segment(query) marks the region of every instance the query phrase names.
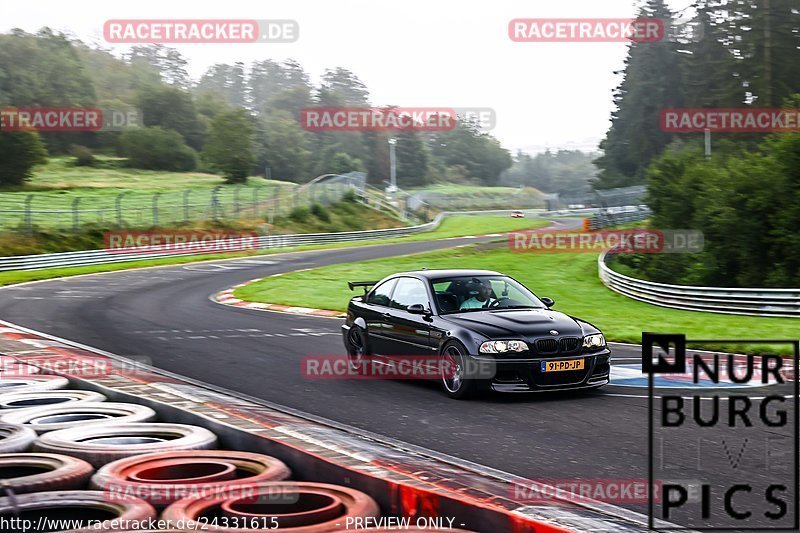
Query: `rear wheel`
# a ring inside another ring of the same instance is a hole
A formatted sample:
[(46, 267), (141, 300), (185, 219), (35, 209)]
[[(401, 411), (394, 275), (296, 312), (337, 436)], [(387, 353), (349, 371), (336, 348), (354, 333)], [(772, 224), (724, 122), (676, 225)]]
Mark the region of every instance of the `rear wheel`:
[(455, 341), (451, 341), (443, 347), (442, 356), (442, 362), (440, 371), (443, 388), (446, 395), (451, 398), (460, 400), (472, 398), (479, 389), (479, 382), (474, 379), (469, 378), (467, 368), (468, 357), (466, 349), (459, 343)]

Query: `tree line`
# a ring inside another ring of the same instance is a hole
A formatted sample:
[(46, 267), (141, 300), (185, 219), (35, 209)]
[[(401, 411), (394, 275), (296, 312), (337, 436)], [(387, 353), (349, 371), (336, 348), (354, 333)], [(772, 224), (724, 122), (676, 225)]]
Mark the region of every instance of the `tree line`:
[[(667, 29), (665, 38), (657, 42), (634, 42), (629, 45), (621, 82), (613, 93), (614, 109), (609, 130), (600, 145), (604, 154), (595, 163), (601, 169), (595, 185), (598, 189), (643, 184), (648, 167), (671, 144), (702, 144), (702, 134), (676, 134), (663, 131), (659, 124), (660, 111), (667, 108), (779, 108), (793, 94), (800, 90), (800, 11), (797, 0), (697, 0), (690, 6), (693, 16), (682, 20), (685, 14), (672, 12), (663, 0), (646, 0), (636, 17), (662, 19)], [(727, 141), (755, 150), (764, 135), (714, 134), (713, 142)]]
[(326, 70), (316, 86), (299, 62), (267, 59), (249, 63), (214, 64), (197, 81), (188, 76), (188, 61), (177, 50), (161, 45), (137, 46), (120, 58), (108, 50), (87, 44), (45, 27), (34, 35), (17, 29), (0, 36), (0, 107), (96, 107), (108, 109), (134, 109), (140, 112), (145, 126), (121, 132), (0, 132), (0, 160), (17, 170), (0, 173), (0, 184), (18, 184), (30, 175), (30, 165), (42, 163), (46, 154), (76, 153), (79, 164), (92, 164), (91, 152), (116, 153), (127, 158), (131, 167), (180, 171), (199, 169), (217, 172), (233, 183), (252, 175), (267, 175), (274, 179), (302, 182), (324, 173), (367, 171), (371, 183), (380, 184), (389, 179), (389, 137), (397, 138), (397, 182), (403, 187), (416, 187), (443, 180), (496, 185), (502, 172), (512, 165), (512, 157), (493, 136), (481, 130), (478, 124), (460, 120), (451, 131), (309, 131), (302, 128), (299, 114), (306, 107), (369, 107), (370, 91), (355, 73), (340, 67)]
[(697, 254), (621, 255), (618, 260), (653, 281), (699, 285), (753, 287), (799, 287), (800, 279), (800, 133), (712, 133), (712, 155), (705, 155), (703, 133), (673, 134), (660, 130), (659, 115), (664, 108), (800, 108), (800, 11), (797, 0), (697, 0), (692, 6), (695, 12), (690, 24), (678, 26), (663, 0), (647, 0), (638, 16), (663, 18), (673, 28), (667, 39), (656, 43), (631, 43), (625, 65), (624, 78), (614, 94), (615, 110), (610, 128), (601, 144), (604, 154), (595, 162), (600, 170), (595, 186), (601, 188), (647, 184), (653, 226), (662, 229), (699, 229), (705, 234), (705, 251)]

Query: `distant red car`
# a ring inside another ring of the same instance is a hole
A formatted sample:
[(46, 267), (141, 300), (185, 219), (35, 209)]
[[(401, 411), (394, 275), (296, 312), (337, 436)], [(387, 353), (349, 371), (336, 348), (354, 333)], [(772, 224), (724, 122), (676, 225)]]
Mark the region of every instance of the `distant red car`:
[(525, 218), (525, 214), (521, 211), (513, 211), (511, 215), (512, 218)]

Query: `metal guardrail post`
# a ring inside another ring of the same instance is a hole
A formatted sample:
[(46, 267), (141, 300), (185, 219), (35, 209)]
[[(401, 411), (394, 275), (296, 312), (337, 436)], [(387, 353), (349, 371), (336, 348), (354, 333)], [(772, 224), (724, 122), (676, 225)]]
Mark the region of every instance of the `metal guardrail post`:
[(258, 217), (258, 194), (260, 188), (262, 188), (257, 186), (253, 188), (252, 195), (252, 205), (253, 217)]
[(183, 213), (183, 218), (185, 223), (188, 223), (190, 219), (190, 213), (189, 200), (191, 193), (191, 189), (186, 189), (188, 190), (183, 191), (182, 195)]
[(79, 231), (80, 221), (79, 212), (78, 210), (81, 199), (81, 197), (77, 197), (73, 200), (72, 205), (73, 227), (73, 231), (77, 232)]
[(211, 206), (212, 220), (217, 221), (219, 220), (219, 216), (218, 211), (220, 207), (219, 202), (218, 194), (222, 187), (223, 186), (216, 186), (211, 192)]
[(234, 217), (239, 219), (241, 210), (240, 205), (240, 194), (241, 186), (237, 184), (234, 188), (233, 198), (234, 206)]
[(279, 184), (276, 184), (274, 196), (274, 200), (271, 207), (269, 214), (269, 223), (272, 224), (274, 220), (275, 213), (279, 209), (280, 195), (280, 190), (281, 188)]
[(25, 197), (24, 210), (24, 221), (27, 233), (31, 234), (33, 230), (32, 211), (32, 202), (34, 198), (35, 194), (29, 194)]
[(130, 193), (130, 191), (123, 191), (116, 196), (115, 201), (116, 219), (118, 227), (122, 227), (123, 223), (122, 208), (122, 201), (124, 197)]
[(152, 201), (152, 224), (155, 228), (159, 223), (159, 208), (158, 203), (161, 193), (157, 192), (153, 194)]

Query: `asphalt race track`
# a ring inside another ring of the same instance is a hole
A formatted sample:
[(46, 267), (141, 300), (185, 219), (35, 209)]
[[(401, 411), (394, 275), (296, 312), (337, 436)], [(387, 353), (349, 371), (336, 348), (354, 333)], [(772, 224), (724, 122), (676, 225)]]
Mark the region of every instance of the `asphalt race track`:
[[(476, 401), (462, 402), (447, 399), (432, 382), (352, 380), (306, 380), (300, 374), (302, 356), (344, 354), (339, 319), (300, 316), (227, 307), (210, 301), (208, 296), (241, 282), (267, 275), (318, 266), (420, 252), (477, 242), (488, 238), (461, 238), (444, 240), (289, 253), (235, 260), (113, 273), (29, 284), (0, 290), (0, 317), (10, 322), (125, 356), (148, 357), (157, 367), (360, 428), (536, 480), (601, 479), (647, 479), (647, 392), (639, 370), (641, 354), (638, 346), (614, 345), (615, 384), (595, 392), (513, 395), (492, 394)], [(704, 465), (726, 483), (745, 478), (751, 481), (767, 481), (772, 473), (760, 461), (740, 461), (735, 469), (730, 468), (730, 453), (723, 453), (715, 428), (704, 428), (706, 432), (685, 438), (687, 461), (701, 455), (690, 446), (694, 437), (717, 443), (717, 453), (703, 452)], [(624, 506), (646, 513), (646, 505), (627, 502)], [(697, 392), (676, 386), (686, 396)], [(764, 388), (772, 391), (787, 388), (779, 385)], [(780, 437), (789, 435), (783, 429), (773, 432)], [(749, 394), (764, 392), (750, 389)]]

